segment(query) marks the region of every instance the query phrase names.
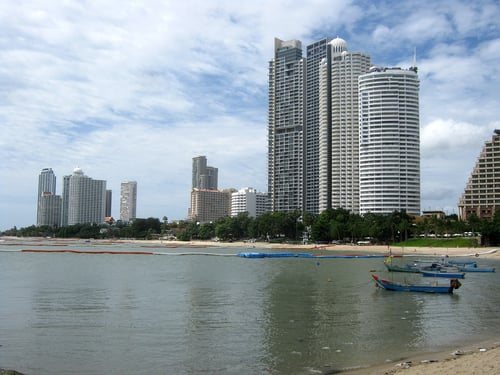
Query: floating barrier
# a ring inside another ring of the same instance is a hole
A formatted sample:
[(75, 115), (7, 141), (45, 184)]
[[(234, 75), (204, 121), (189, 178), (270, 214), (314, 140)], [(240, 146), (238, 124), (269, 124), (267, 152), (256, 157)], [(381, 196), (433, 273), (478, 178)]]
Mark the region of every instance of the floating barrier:
[(239, 252), (238, 255), (239, 257), (248, 258), (284, 258), (288, 257), (309, 258), (364, 258), (386, 258), (386, 255), (357, 254), (329, 255), (331, 254), (326, 255), (305, 253), (273, 253), (251, 252)]
[[(181, 256), (197, 255), (212, 256), (237, 256), (237, 254), (214, 253), (198, 252), (186, 252), (174, 253), (164, 252), (142, 251), (124, 251), (102, 250), (92, 250), (58, 249), (22, 249), (18, 250), (7, 251), (9, 252), (37, 253), (64, 253), (81, 254), (100, 255), (104, 254), (111, 255), (158, 255)], [(8, 252), (2, 250), (1, 252)]]
[(127, 255), (153, 255), (153, 252), (145, 251), (111, 251), (105, 250), (107, 251), (95, 250), (91, 251), (83, 250), (77, 250), (67, 249), (61, 250), (43, 249), (22, 249), (21, 252), (32, 253), (63, 253), (86, 254), (109, 254), (116, 255), (114, 254)]

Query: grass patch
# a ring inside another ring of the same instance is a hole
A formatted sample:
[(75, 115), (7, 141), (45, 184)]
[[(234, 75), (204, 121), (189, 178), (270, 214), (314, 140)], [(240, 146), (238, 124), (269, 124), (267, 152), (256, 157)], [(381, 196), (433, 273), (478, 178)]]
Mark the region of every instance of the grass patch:
[(413, 238), (406, 241), (392, 244), (393, 246), (408, 247), (426, 247), (449, 248), (456, 247), (461, 248), (465, 248), (478, 247), (478, 238), (468, 238), (460, 237), (458, 238)]

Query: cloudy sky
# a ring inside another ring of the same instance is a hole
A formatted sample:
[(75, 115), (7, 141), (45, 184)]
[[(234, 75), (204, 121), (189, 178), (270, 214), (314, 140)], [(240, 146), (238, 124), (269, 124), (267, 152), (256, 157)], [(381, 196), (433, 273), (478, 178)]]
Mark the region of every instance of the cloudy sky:
[(219, 188), (253, 187), (267, 192), (267, 116), (268, 62), (273, 55), (274, 38), (302, 40), (303, 46), (325, 37), (341, 37), (347, 41), (349, 50), (368, 53), (376, 65), (410, 67), (416, 49), (420, 81), (422, 210), (435, 209), (457, 214), (457, 204), (485, 141), (490, 140), (495, 128), (500, 128), (500, 5), (497, 0), (397, 1), (291, 0), (217, 1), (195, 0), (91, 1), (74, 0), (14, 1), (0, 2), (0, 230), (35, 224), (38, 176), (42, 168), (51, 167), (57, 176), (57, 194), (62, 193), (62, 179), (78, 166), (91, 178), (107, 180), (107, 188), (113, 190), (113, 217), (119, 218), (119, 191), (121, 181), (134, 180), (138, 182), (138, 217), (167, 217), (171, 220), (186, 218), (189, 205), (192, 157), (206, 155), (210, 166), (219, 168)]

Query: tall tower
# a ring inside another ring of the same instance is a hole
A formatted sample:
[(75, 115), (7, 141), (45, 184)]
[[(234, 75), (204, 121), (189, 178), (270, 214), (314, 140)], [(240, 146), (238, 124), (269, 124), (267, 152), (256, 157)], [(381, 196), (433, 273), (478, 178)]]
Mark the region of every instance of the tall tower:
[(53, 168), (43, 168), (39, 176), (38, 189), (38, 197), (41, 197), (44, 193), (48, 193), (52, 195), (56, 195), (56, 177), (52, 169)]
[(192, 175), (192, 189), (198, 189), (217, 190), (218, 186), (218, 169), (213, 167), (207, 166), (207, 160), (205, 156), (199, 156), (193, 158)]
[(268, 190), (271, 203), (271, 211), (292, 211), (298, 209), (303, 209), (303, 145), (305, 94), (305, 62), (302, 56), (302, 46), (300, 41), (296, 40), (285, 41), (275, 38), (274, 57), (269, 63), (269, 98), (268, 121)]
[(85, 175), (80, 168), (75, 168), (72, 175), (64, 177), (63, 188), (63, 214), (62, 221), (63, 225), (85, 224), (92, 223), (100, 224), (104, 223), (106, 204), (106, 181), (102, 180), (95, 180)]
[[(331, 59), (331, 55), (329, 45), (330, 39), (325, 38), (311, 44), (306, 47), (306, 104), (306, 109), (304, 139), (304, 210), (313, 213), (319, 213), (319, 101), (320, 67), (323, 61), (330, 65)], [(330, 83), (330, 74), (326, 78)]]
[(56, 176), (51, 168), (43, 168), (39, 176), (37, 206), (37, 225), (42, 225), (59, 226), (61, 218), (61, 197), (56, 195)]
[(370, 72), (359, 77), (359, 130), (359, 145), (360, 213), (388, 214), (395, 211), (405, 211), (410, 214), (420, 215), (420, 142), (419, 119), (419, 81), (416, 69), (387, 68), (371, 67)]
[(120, 220), (124, 222), (128, 222), (132, 219), (136, 218), (137, 194), (137, 181), (127, 181), (121, 183), (120, 204)]
[(368, 72), (370, 67), (370, 58), (367, 54), (356, 52), (348, 52), (346, 42), (340, 38), (335, 38), (329, 44), (331, 61), (324, 59), (321, 65), (319, 83), (320, 97), (319, 106), (320, 110), (319, 139), (319, 212), (329, 208), (343, 208), (359, 214), (359, 130), (358, 97), (358, 77)]

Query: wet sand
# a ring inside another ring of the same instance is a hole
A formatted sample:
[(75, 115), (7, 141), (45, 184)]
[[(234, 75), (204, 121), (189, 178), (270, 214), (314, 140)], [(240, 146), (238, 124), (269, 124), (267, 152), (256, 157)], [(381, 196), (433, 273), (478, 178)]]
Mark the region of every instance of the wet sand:
[(420, 354), (416, 356), (399, 361), (343, 372), (347, 375), (427, 375), (431, 374), (448, 375), (469, 375), (474, 374), (481, 375), (500, 374), (500, 340), (477, 343), (466, 347), (456, 348), (445, 352)]

